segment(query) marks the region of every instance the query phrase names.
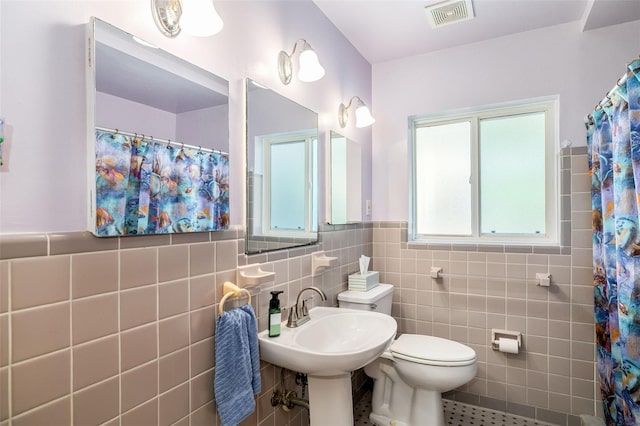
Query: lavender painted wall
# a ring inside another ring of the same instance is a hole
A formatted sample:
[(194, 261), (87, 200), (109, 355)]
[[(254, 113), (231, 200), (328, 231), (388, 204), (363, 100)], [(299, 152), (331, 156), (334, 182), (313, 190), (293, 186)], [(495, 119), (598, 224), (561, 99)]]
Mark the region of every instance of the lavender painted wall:
[(105, 93), (96, 92), (96, 126), (133, 132), (137, 133), (141, 135), (153, 136), (158, 138), (176, 140), (176, 116), (175, 114)]
[(409, 116), (551, 95), (560, 95), (559, 128), (559, 141), (569, 140), (573, 146), (586, 146), (583, 118), (625, 72), (625, 65), (638, 56), (638, 41), (640, 37), (640, 25), (638, 21), (582, 33), (579, 22), (536, 30), (450, 49), (373, 65), (373, 84), (374, 90), (373, 115), (379, 118), (373, 128), (373, 189), (373, 220), (387, 220), (396, 221), (408, 219), (408, 141), (407, 120)]
[[(216, 1), (216, 7), (225, 23), (224, 31), (210, 38), (198, 38), (182, 35), (175, 39), (167, 39), (155, 28), (148, 1), (34, 1), (2, 0), (0, 20), (2, 43), (0, 114), (6, 119), (5, 165), (0, 170), (0, 234), (45, 231), (72, 231), (85, 229), (86, 216), (85, 129), (84, 47), (85, 25), (94, 15), (228, 80), (230, 84), (229, 124), (231, 165), (231, 225), (244, 224), (244, 79), (248, 77), (260, 81), (289, 98), (319, 113), (320, 140), (325, 141), (329, 129), (339, 129), (337, 117), (338, 105), (353, 95), (361, 96), (366, 103), (371, 103), (371, 66), (328, 20), (311, 1)], [(277, 75), (277, 55), (280, 50), (290, 51), (298, 38), (306, 38), (317, 52), (326, 70), (326, 76), (318, 82), (302, 83), (294, 79), (290, 85), (282, 86)], [(350, 124), (342, 133), (364, 145), (364, 159), (370, 158), (371, 129), (357, 129)], [(371, 163), (366, 159), (363, 176), (371, 175)], [(371, 198), (371, 186), (366, 184), (363, 198)], [(324, 212), (324, 199), (319, 211)]]
[(229, 124), (228, 105), (223, 105), (214, 107), (200, 109), (179, 114), (176, 117), (176, 140), (183, 141), (188, 144), (212, 148), (221, 151), (228, 152), (229, 147), (228, 138), (228, 128)]

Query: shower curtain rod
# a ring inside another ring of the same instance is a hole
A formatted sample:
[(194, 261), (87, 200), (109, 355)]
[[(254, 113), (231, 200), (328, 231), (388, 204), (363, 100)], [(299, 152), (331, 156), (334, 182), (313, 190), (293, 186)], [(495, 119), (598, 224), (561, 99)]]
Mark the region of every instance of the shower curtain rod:
[[(611, 102), (611, 96), (617, 88), (621, 86), (626, 83), (627, 78), (634, 72), (628, 69), (626, 73), (621, 77), (617, 80), (616, 84), (612, 89), (608, 91), (603, 99), (595, 105), (594, 111), (601, 109), (606, 106)], [(585, 119), (585, 123), (593, 124), (593, 117), (590, 112)], [(631, 64), (631, 61), (626, 67)], [(638, 57), (640, 60), (640, 55)]]
[(208, 148), (204, 148), (200, 146), (189, 145), (184, 143), (160, 138), (156, 138), (152, 136), (145, 136), (144, 134), (140, 134), (124, 131), (117, 129), (112, 129), (104, 127), (96, 126), (96, 130), (98, 130), (127, 136), (131, 136), (135, 138), (140, 137), (144, 140), (146, 139), (163, 144), (174, 147), (187, 148), (194, 149), (201, 152), (207, 152), (218, 153), (224, 155), (229, 155), (228, 153), (218, 150)]

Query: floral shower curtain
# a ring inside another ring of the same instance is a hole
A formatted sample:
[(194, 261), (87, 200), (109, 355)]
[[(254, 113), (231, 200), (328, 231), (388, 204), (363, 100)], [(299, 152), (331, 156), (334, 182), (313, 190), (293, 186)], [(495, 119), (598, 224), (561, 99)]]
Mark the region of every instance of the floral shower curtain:
[(117, 133), (96, 130), (96, 222), (95, 235), (103, 236), (209, 231), (227, 229), (229, 224), (228, 155), (221, 153), (163, 144)]
[(608, 425), (640, 425), (640, 230), (639, 225), (640, 177), (640, 59), (629, 64), (626, 80), (622, 78), (617, 86), (591, 115), (587, 127), (587, 139), (592, 198), (593, 253), (597, 368), (605, 417)]

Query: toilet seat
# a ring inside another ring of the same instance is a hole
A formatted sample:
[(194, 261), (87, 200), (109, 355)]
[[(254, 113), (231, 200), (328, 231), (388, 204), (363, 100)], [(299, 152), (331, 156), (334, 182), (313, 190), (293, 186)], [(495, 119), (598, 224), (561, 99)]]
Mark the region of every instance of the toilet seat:
[(433, 336), (409, 334), (403, 334), (396, 339), (391, 345), (389, 349), (393, 357), (411, 362), (428, 365), (441, 366), (463, 366), (475, 363), (477, 358), (474, 350), (467, 346), (454, 341)]

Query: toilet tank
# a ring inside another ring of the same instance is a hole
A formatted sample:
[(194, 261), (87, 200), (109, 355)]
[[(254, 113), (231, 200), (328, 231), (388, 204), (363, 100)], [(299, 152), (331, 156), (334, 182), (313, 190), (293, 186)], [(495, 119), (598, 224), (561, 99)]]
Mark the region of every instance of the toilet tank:
[(376, 287), (368, 291), (358, 291), (350, 290), (339, 293), (337, 297), (340, 308), (346, 308), (380, 312), (384, 314), (391, 315), (392, 300), (393, 294), (393, 285), (381, 283)]

